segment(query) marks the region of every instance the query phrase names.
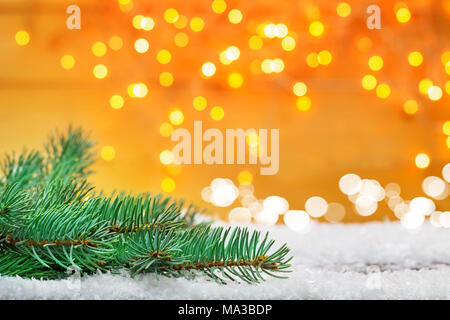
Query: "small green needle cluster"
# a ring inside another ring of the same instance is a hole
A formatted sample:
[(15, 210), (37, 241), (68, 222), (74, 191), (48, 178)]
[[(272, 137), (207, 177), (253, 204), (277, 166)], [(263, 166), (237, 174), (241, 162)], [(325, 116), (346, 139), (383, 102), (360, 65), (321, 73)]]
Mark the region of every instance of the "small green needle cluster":
[(288, 248), (284, 245), (274, 250), (274, 241), (257, 231), (251, 232), (244, 228), (230, 228), (214, 227), (209, 223), (196, 223), (197, 208), (180, 200), (153, 194), (128, 195), (123, 193), (106, 196), (96, 191), (87, 179), (91, 172), (90, 167), (94, 160), (93, 141), (79, 128), (70, 127), (67, 132), (53, 134), (45, 145), (44, 152), (24, 151), (19, 155), (7, 155), (1, 165), (0, 196), (0, 275), (45, 279), (57, 279), (68, 276), (67, 270), (75, 268), (84, 275), (96, 272), (117, 272), (126, 268), (132, 275), (149, 272), (170, 277), (191, 277), (201, 273), (221, 283), (231, 280), (240, 280), (250, 283), (256, 283), (264, 280), (264, 274), (282, 278), (283, 273), (289, 272)]

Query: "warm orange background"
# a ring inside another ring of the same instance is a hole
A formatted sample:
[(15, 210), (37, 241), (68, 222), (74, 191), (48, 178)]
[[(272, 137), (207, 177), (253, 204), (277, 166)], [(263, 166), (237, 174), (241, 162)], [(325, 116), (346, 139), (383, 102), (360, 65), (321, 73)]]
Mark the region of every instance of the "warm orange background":
[[(230, 7), (239, 8), (244, 14), (244, 21), (237, 27), (210, 10), (210, 1), (135, 1), (135, 9), (130, 13), (120, 12), (116, 1), (2, 0), (0, 6), (0, 151), (20, 150), (23, 145), (37, 148), (50, 131), (74, 123), (91, 130), (100, 147), (111, 144), (117, 152), (116, 158), (110, 162), (99, 160), (93, 181), (106, 190), (120, 189), (140, 191), (160, 191), (161, 180), (171, 174), (159, 161), (159, 152), (172, 147), (170, 140), (159, 135), (159, 125), (167, 120), (170, 109), (178, 106), (185, 114), (183, 127), (190, 128), (194, 120), (203, 120), (203, 128), (280, 128), (280, 170), (276, 176), (260, 176), (257, 166), (184, 166), (179, 174), (173, 177), (177, 184), (174, 195), (194, 200), (201, 205), (205, 205), (200, 196), (200, 190), (216, 177), (235, 178), (245, 168), (253, 173), (256, 196), (262, 198), (275, 194), (287, 198), (292, 208), (303, 209), (306, 198), (318, 195), (330, 201), (337, 201), (347, 206), (345, 222), (376, 220), (395, 217), (384, 203), (372, 217), (360, 217), (350, 208), (350, 203), (337, 187), (339, 178), (350, 171), (364, 178), (374, 178), (384, 185), (389, 182), (399, 182), (404, 200), (422, 194), (421, 183), (426, 176), (437, 175), (450, 158), (442, 128), (443, 122), (450, 119), (449, 98), (446, 92), (440, 101), (432, 102), (417, 93), (417, 84), (422, 77), (434, 77), (442, 87), (448, 78), (440, 65), (440, 54), (449, 48), (449, 14), (445, 12), (446, 1), (407, 1), (414, 8), (412, 22), (400, 27), (392, 10), (393, 1), (383, 1), (383, 30), (368, 30), (365, 26), (365, 9), (372, 1), (347, 1), (355, 6), (350, 23), (336, 19), (335, 8), (338, 1), (309, 1), (320, 8), (327, 31), (322, 40), (310, 39), (306, 35), (309, 22), (304, 16), (304, 1), (227, 1)], [(245, 24), (257, 19), (284, 23), (298, 35), (296, 50), (287, 54), (280, 49), (264, 49), (259, 53), (251, 52), (247, 43), (251, 33)], [(175, 48), (172, 39), (177, 30), (163, 21), (163, 11), (171, 6), (188, 17), (201, 16), (205, 21), (205, 29), (196, 35), (189, 29), (190, 43), (186, 48)], [(392, 86), (392, 95), (386, 100), (379, 99), (373, 92), (363, 90), (360, 83), (362, 76), (370, 71), (367, 67), (367, 59), (375, 53), (383, 56), (385, 64), (381, 77)], [(265, 56), (271, 58), (282, 56), (287, 66), (281, 75), (252, 75), (249, 68), (249, 60)], [(115, 110), (109, 106), (109, 97), (114, 94), (126, 95), (127, 85), (133, 82), (146, 82), (151, 90), (145, 99), (139, 100), (127, 97), (123, 109)], [(107, 41), (113, 34), (124, 38), (124, 48), (100, 58), (92, 56), (91, 47), (95, 41)], [(314, 106), (303, 114), (296, 109), (292, 86), (295, 81), (306, 82)], [(331, 66), (311, 70), (304, 62), (309, 51), (328, 49), (334, 54)], [(206, 96), (210, 106), (219, 105), (225, 109), (225, 118), (219, 122), (211, 120), (208, 109), (200, 112), (193, 109), (191, 100), (198, 95)], [(82, 9), (82, 31), (66, 30), (66, 6), (77, 3)], [(230, 66), (220, 66), (217, 53), (230, 45), (241, 47), (241, 58)], [(134, 29), (131, 24), (132, 17), (140, 12), (155, 18), (156, 28), (148, 33)], [(414, 49), (422, 50), (425, 58), (424, 66), (414, 71), (407, 63), (407, 53)], [(234, 71), (240, 71), (246, 80), (240, 89), (229, 89), (225, 76)], [(214, 61), (218, 67), (214, 80), (201, 78), (199, 71), (204, 61)], [(148, 53), (139, 56), (133, 49), (133, 41), (146, 34), (151, 46)], [(402, 110), (403, 101), (411, 97), (418, 99), (420, 108), (416, 115), (408, 116)], [(92, 66), (102, 62), (109, 67), (110, 75), (102, 81), (92, 77)], [(414, 166), (414, 157), (422, 151), (431, 157), (431, 166), (423, 171)], [(164, 47), (172, 52), (172, 62), (165, 67), (155, 61), (156, 52)], [(31, 35), (31, 43), (21, 48), (14, 41), (15, 32), (27, 29)], [(159, 85), (158, 76), (163, 71), (169, 71), (175, 76), (175, 83), (166, 89)], [(69, 71), (61, 68), (59, 59), (68, 52), (76, 58), (76, 67)], [(358, 52), (357, 41), (362, 36), (372, 37), (374, 45), (370, 52)], [(436, 202), (439, 210), (449, 209), (449, 199)]]

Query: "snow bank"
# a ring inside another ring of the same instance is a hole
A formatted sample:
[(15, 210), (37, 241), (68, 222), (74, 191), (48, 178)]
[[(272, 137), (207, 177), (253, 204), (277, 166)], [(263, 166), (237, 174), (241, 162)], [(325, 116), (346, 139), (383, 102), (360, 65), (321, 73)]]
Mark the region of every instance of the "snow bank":
[(402, 228), (399, 223), (386, 222), (382, 223), (351, 224), (343, 225), (316, 224), (308, 234), (298, 235), (281, 225), (268, 229), (279, 244), (286, 241), (292, 250), (293, 260), (293, 271), (289, 276), (289, 281), (269, 278), (265, 283), (257, 285), (237, 284), (219, 285), (202, 277), (198, 277), (192, 280), (159, 277), (158, 279), (153, 275), (141, 275), (132, 279), (125, 273), (121, 275), (102, 274), (76, 279), (45, 281), (16, 278), (0, 277), (0, 299), (450, 299), (450, 230), (437, 229), (427, 224), (418, 232), (414, 234), (409, 233)]

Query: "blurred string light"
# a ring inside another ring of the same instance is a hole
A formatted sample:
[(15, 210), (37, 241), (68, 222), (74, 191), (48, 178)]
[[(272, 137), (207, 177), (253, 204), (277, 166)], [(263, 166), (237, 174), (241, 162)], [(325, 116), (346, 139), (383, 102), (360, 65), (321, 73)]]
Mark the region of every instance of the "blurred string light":
[[(285, 22), (265, 22), (261, 19), (250, 20), (246, 26), (249, 48), (256, 51), (262, 49), (264, 45), (273, 47), (274, 43), (265, 44), (263, 39), (281, 39), (276, 45), (281, 44), (283, 51), (291, 51), (296, 50), (298, 34), (291, 32)], [(164, 21), (177, 29), (184, 29), (187, 25), (194, 32), (202, 32), (209, 21), (210, 16), (207, 12), (204, 16), (189, 16), (188, 12), (180, 13), (177, 8), (166, 8), (162, 15)], [(332, 16), (324, 14), (318, 6), (312, 3), (308, 3), (303, 6), (305, 15), (310, 21), (306, 28), (312, 38), (319, 38), (324, 35), (328, 24)], [(136, 30), (149, 31), (154, 30), (158, 17), (147, 16), (141, 13), (132, 0), (117, 0), (119, 7), (123, 12), (129, 12), (134, 9), (136, 13), (132, 16), (131, 24)], [(253, 67), (258, 60), (261, 65), (262, 74), (281, 73), (286, 70), (285, 61), (282, 57), (270, 58), (260, 56), (258, 59), (253, 59), (250, 64), (253, 76), (261, 73)], [(420, 82), (419, 91), (428, 97), (432, 102), (441, 100), (445, 92), (450, 93), (450, 81), (441, 84), (426, 78)], [(211, 14), (218, 14), (227, 13), (228, 22), (236, 25), (244, 21), (244, 12), (237, 8), (228, 8), (227, 2), (223, 0), (215, 0), (210, 3)], [(387, 83), (378, 84), (378, 80), (372, 75), (365, 75), (362, 80), (363, 90), (375, 90), (378, 97), (384, 99), (391, 97), (391, 92), (396, 89), (390, 87)], [(102, 57), (107, 54), (107, 42), (111, 50), (118, 51), (123, 47), (123, 39), (118, 36), (112, 36), (107, 41), (98, 41), (91, 47), (95, 56)], [(333, 60), (332, 50), (324, 50), (317, 52), (311, 52), (307, 55), (306, 64), (312, 68), (329, 65)], [(412, 10), (403, 2), (395, 2), (392, 6), (399, 25), (407, 24), (413, 17)], [(426, 58), (422, 52), (409, 48), (403, 54), (410, 66), (415, 67), (421, 66)], [(333, 5), (336, 12), (337, 18), (358, 19), (357, 15), (352, 15), (353, 7), (348, 3), (343, 1)], [(220, 62), (226, 65), (230, 64), (241, 56), (240, 48), (232, 46), (220, 53)], [(362, 34), (356, 42), (359, 51), (370, 53), (375, 44), (371, 36)], [(383, 68), (384, 62), (381, 56), (371, 54), (368, 61), (369, 69), (379, 73)], [(189, 44), (189, 35), (184, 32), (179, 32), (173, 35), (173, 41), (176, 47), (183, 48)], [(239, 74), (244, 77), (244, 73), (239, 70), (234, 70), (233, 76), (228, 76), (228, 83), (231, 88), (239, 88), (242, 84), (241, 77), (234, 74)], [(213, 76), (216, 72), (216, 65), (211, 61), (202, 65), (201, 74), (208, 78)], [(149, 49), (149, 42), (144, 37), (135, 41), (134, 48), (139, 53), (146, 53)], [(445, 72), (450, 75), (450, 50), (443, 50), (440, 57)], [(170, 62), (174, 53), (163, 49), (157, 56), (157, 61), (162, 64), (166, 64)], [(30, 39), (29, 33), (23, 29), (16, 33), (16, 42), (20, 45), (26, 45)], [(160, 74), (160, 85), (164, 87), (170, 87), (173, 82), (174, 74)], [(415, 108), (410, 103), (408, 107), (403, 107), (405, 113), (412, 115), (416, 113)], [(106, 77), (105, 72), (94, 73), (95, 77), (100, 78)], [(309, 109), (300, 107), (300, 112)], [(415, 7), (414, 10), (422, 10)]]
[(210, 115), (212, 119), (218, 121), (224, 118), (225, 113), (223, 108), (219, 106), (216, 106), (212, 108), (210, 112)]
[(111, 146), (106, 146), (102, 148), (101, 152), (101, 156), (103, 160), (107, 161), (111, 161), (115, 158), (116, 154), (116, 153), (115, 149)]
[[(175, 8), (165, 8), (161, 17), (151, 17), (144, 15), (145, 11), (131, 0), (118, 0), (119, 10), (132, 14), (128, 23), (142, 38), (133, 38), (130, 44), (126, 43), (131, 37), (114, 35), (109, 38), (96, 40), (90, 48), (94, 56), (102, 59), (110, 54), (110, 51), (118, 51), (128, 45), (147, 58), (146, 54), (150, 48), (150, 37), (158, 22), (158, 28), (171, 28), (175, 31), (170, 36), (170, 42), (165, 47), (171, 50), (160, 48), (154, 61), (162, 65), (172, 63), (175, 56), (180, 55), (181, 50), (189, 45), (190, 39), (214, 29), (213, 23), (216, 15), (223, 15), (222, 19), (228, 19), (234, 31), (245, 29), (242, 37), (249, 45), (237, 46), (241, 41), (233, 43), (223, 43), (218, 56), (199, 56), (200, 78), (210, 78), (219, 73), (214, 81), (224, 81), (229, 89), (236, 89), (251, 83), (253, 77), (263, 76), (273, 74), (266, 79), (277, 79), (278, 83), (286, 83), (286, 90), (291, 90), (295, 98), (295, 105), (300, 112), (308, 112), (312, 106), (311, 94), (315, 89), (312, 82), (304, 85), (296, 85), (300, 79), (291, 79), (286, 74), (296, 67), (289, 58), (290, 51), (306, 52), (306, 60), (302, 59), (301, 63), (311, 68), (310, 73), (339, 61), (340, 57), (327, 33), (332, 17), (348, 22), (361, 18), (352, 13), (361, 9), (357, 4), (342, 2), (332, 4), (332, 15), (312, 3), (304, 4), (304, 13), (309, 23), (301, 28), (296, 25), (288, 26), (293, 21), (273, 21), (262, 19), (244, 19), (246, 12), (240, 8), (229, 8), (225, 0), (215, 0), (210, 3), (210, 12), (199, 17), (187, 12), (180, 12)], [(396, 51), (399, 63), (404, 62), (406, 66), (417, 72), (403, 83), (401, 88), (411, 94), (400, 101), (396, 101), (397, 106), (410, 116), (419, 116), (429, 103), (440, 103), (450, 91), (450, 83), (447, 79), (450, 72), (450, 51), (446, 48), (432, 48), (425, 50), (421, 47), (397, 46)], [(362, 90), (374, 91), (379, 98), (393, 101), (398, 95), (393, 94), (399, 88), (391, 71), (390, 60), (384, 61), (380, 54), (372, 51), (380, 46), (380, 40), (373, 38), (372, 33), (354, 35), (354, 43), (359, 55), (355, 57), (368, 64), (361, 71), (358, 81), (361, 81)], [(421, 9), (409, 7), (404, 2), (394, 2), (393, 7), (398, 28), (406, 30), (414, 25), (410, 22), (424, 14)], [(145, 98), (148, 94), (148, 84), (152, 79), (145, 82), (130, 84), (128, 88), (128, 95), (133, 98)], [(176, 68), (169, 71), (160, 70), (156, 75), (156, 82), (162, 87), (172, 87), (176, 75)], [(98, 79), (105, 79), (109, 74), (109, 66), (106, 62), (100, 61), (92, 68), (93, 76)], [(31, 37), (29, 31), (19, 29), (14, 36), (17, 45), (24, 46), (29, 44)], [(69, 53), (60, 58), (60, 63), (63, 69), (70, 70), (75, 67), (75, 58)], [(169, 119), (169, 122), (164, 122), (160, 127), (161, 136), (169, 137), (173, 126), (183, 124)], [(112, 108), (119, 109), (124, 106), (124, 98), (117, 94), (112, 96), (108, 95), (109, 102)], [(216, 121), (224, 118), (224, 108), (215, 106), (210, 111), (210, 117)], [(413, 159), (419, 169), (429, 167), (430, 157), (426, 155)], [(192, 104), (199, 111), (207, 109), (207, 103), (201, 99)], [(442, 128), (447, 140), (447, 145), (450, 149), (450, 129)], [(440, 53), (437, 58), (427, 53), (432, 50)], [(246, 63), (250, 67), (251, 73), (246, 73), (243, 67)], [(358, 203), (363, 206), (366, 198), (361, 198)], [(432, 186), (442, 184), (433, 180)], [(303, 37), (301, 33), (309, 33), (309, 37)], [(415, 98), (417, 92), (424, 96)], [(248, 50), (253, 54), (249, 59)], [(215, 67), (220, 61), (220, 69)], [(435, 65), (439, 65), (439, 70), (435, 70)], [(347, 41), (339, 36), (338, 40)], [(430, 188), (429, 193), (435, 195)]]
[[(422, 190), (429, 198), (421, 196), (415, 197), (410, 200), (404, 200), (401, 195), (401, 189), (399, 185), (395, 183), (389, 183), (383, 188), (376, 180), (362, 179), (357, 175), (352, 173), (347, 174), (341, 177), (339, 181), (339, 187), (342, 192), (347, 195), (349, 199), (354, 205), (356, 212), (364, 217), (372, 214), (376, 211), (378, 207), (377, 203), (385, 199), (389, 207), (400, 221), (402, 226), (407, 230), (416, 231), (424, 224), (428, 217), (432, 226), (450, 228), (450, 212), (444, 212), (436, 211), (436, 204), (431, 198), (435, 200), (445, 200), (450, 194), (449, 182), (450, 180), (450, 162), (442, 168), (442, 178), (435, 176), (429, 176), (424, 179), (422, 183)], [(430, 161), (425, 154), (419, 154), (424, 160), (424, 164)]]
[(201, 69), (204, 76), (207, 77), (211, 77), (215, 74), (216, 70), (216, 67), (214, 63), (210, 62), (207, 62), (203, 64)]
[(243, 15), (241, 11), (237, 9), (233, 9), (229, 11), (228, 16), (229, 21), (233, 24), (237, 24), (241, 22), (243, 18)]
[(30, 41), (30, 36), (28, 32), (24, 30), (19, 30), (15, 35), (15, 39), (16, 43), (20, 46), (24, 46), (28, 44)]
[(419, 153), (415, 158), (415, 163), (418, 168), (423, 169), (427, 168), (430, 164), (430, 159), (428, 155), (424, 153)]
[(115, 94), (117, 95), (113, 95), (110, 99), (110, 104), (113, 109), (121, 109), (124, 105), (124, 101), (123, 96)]
[(175, 181), (171, 178), (164, 178), (161, 183), (161, 189), (165, 192), (169, 193), (174, 191), (176, 187), (176, 185)]
[(102, 64), (97, 64), (99, 65), (94, 66), (93, 71), (94, 76), (99, 79), (103, 79), (107, 76), (108, 72), (108, 68), (104, 65)]
[(343, 18), (344, 18), (348, 17), (351, 13), (351, 7), (348, 3), (344, 2), (342, 2), (338, 4), (336, 8), (336, 11), (338, 15), (339, 16)]
[(230, 210), (228, 214), (229, 221), (233, 223), (245, 223), (254, 222), (261, 225), (270, 226), (276, 224), (280, 219), (292, 230), (298, 233), (306, 233), (311, 230), (313, 219), (323, 217), (328, 221), (332, 223), (340, 222), (344, 217), (346, 213), (343, 205), (335, 202), (328, 204), (326, 200), (321, 197), (317, 196), (310, 197), (305, 204), (305, 210), (296, 210), (290, 209), (289, 203), (285, 198), (275, 195), (269, 196), (264, 199), (259, 199), (254, 195), (253, 176), (250, 171), (244, 170), (238, 174), (239, 187), (236, 187), (230, 179), (218, 178), (212, 180), (211, 184), (202, 189), (201, 196), (203, 200), (217, 207), (230, 207), (238, 198), (241, 205)]
[(174, 125), (181, 125), (184, 121), (184, 115), (182, 111), (177, 109), (170, 112), (169, 117), (170, 122)]
[(123, 46), (123, 41), (121, 37), (117, 36), (113, 36), (109, 39), (108, 44), (111, 49), (111, 50), (116, 51), (120, 50)]
[(407, 100), (404, 104), (404, 110), (407, 114), (411, 115), (415, 114), (418, 110), (419, 109), (417, 101), (410, 99), (411, 100)]
[(100, 57), (104, 56), (107, 52), (107, 47), (104, 42), (98, 41), (94, 43), (92, 47), (92, 52), (95, 56)]
[(76, 62), (74, 57), (68, 53), (61, 58), (60, 63), (62, 67), (63, 68), (67, 70), (68, 70), (72, 69), (75, 65)]
[(149, 49), (149, 43), (146, 39), (142, 38), (140, 38), (136, 40), (134, 44), (135, 49), (137, 52), (142, 54), (143, 53), (147, 52)]
[(160, 125), (160, 134), (164, 137), (170, 137), (172, 134), (173, 130), (174, 130), (172, 125), (169, 123), (165, 122)]
[(169, 72), (162, 72), (159, 77), (159, 81), (162, 87), (168, 87), (172, 85), (174, 81), (174, 79), (173, 75)]
[(128, 86), (128, 93), (130, 97), (135, 98), (144, 98), (148, 93), (148, 86), (143, 83), (133, 83)]
[(165, 49), (161, 49), (157, 54), (157, 61), (162, 64), (167, 64), (171, 61), (172, 57), (171, 53), (167, 50)]
[(177, 47), (185, 47), (188, 45), (189, 41), (189, 37), (186, 33), (182, 32), (178, 32), (174, 37), (174, 42)]
[(205, 97), (201, 96), (198, 96), (193, 99), (193, 105), (194, 109), (198, 111), (202, 111), (202, 110), (206, 109), (207, 105), (207, 100)]

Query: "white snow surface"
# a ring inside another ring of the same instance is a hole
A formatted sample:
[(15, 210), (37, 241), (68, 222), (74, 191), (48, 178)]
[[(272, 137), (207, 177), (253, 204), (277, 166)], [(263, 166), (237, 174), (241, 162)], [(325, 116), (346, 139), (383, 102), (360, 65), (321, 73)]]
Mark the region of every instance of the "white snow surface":
[(287, 280), (272, 278), (261, 284), (230, 283), (223, 286), (201, 276), (192, 279), (156, 277), (152, 274), (140, 275), (132, 278), (125, 272), (121, 275), (102, 274), (62, 280), (46, 281), (16, 277), (0, 277), (0, 299), (172, 299), (342, 299), (450, 299), (450, 229), (437, 229), (426, 223), (418, 232), (412, 234), (405, 230), (396, 222), (375, 222), (362, 224), (333, 224), (316, 223), (309, 233), (300, 235), (283, 226), (275, 226), (267, 229), (278, 246), (286, 242), (291, 249), (293, 271)]

